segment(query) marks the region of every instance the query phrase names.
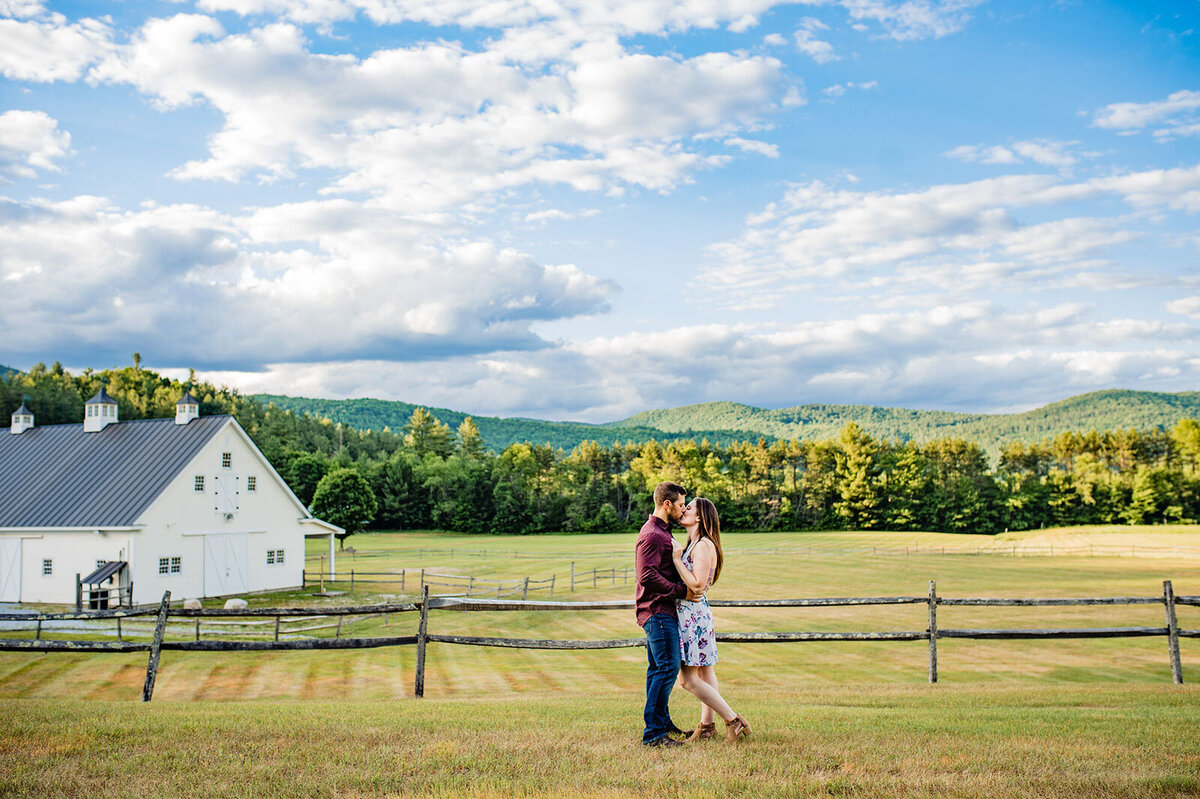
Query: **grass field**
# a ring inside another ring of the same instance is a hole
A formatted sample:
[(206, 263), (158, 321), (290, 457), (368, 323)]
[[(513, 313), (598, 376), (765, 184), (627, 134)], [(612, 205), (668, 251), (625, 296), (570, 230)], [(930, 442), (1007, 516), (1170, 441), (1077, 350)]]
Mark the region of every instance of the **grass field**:
[[(206, 796), (558, 796), (680, 795), (686, 791), (753, 796), (1200, 796), (1200, 639), (1182, 640), (1185, 687), (1171, 686), (1165, 638), (1098, 640), (940, 641), (940, 684), (926, 684), (927, 642), (848, 642), (721, 645), (722, 693), (756, 725), (753, 739), (731, 749), (715, 744), (694, 751), (652, 752), (637, 748), (645, 658), (643, 650), (535, 651), (430, 644), (424, 700), (412, 700), (415, 648), (247, 654), (164, 652), (153, 704), (138, 704), (146, 655), (0, 653), (0, 707), (8, 722), (0, 736), (0, 795), (95, 796), (191, 796), (201, 775)], [(1160, 596), (1162, 579), (1173, 579), (1177, 594), (1200, 594), (1200, 558), (965, 555), (934, 554), (969, 537), (929, 534), (825, 533), (728, 535), (729, 561), (711, 598), (923, 595), (934, 578), (942, 596)], [(359, 555), (340, 558), (339, 571), (388, 571), (407, 568), (498, 578), (559, 576), (555, 599), (628, 598), (633, 586), (581, 584), (574, 595), (563, 589), (571, 560), (579, 570), (626, 566), (633, 536), (468, 537), (425, 533), (353, 537)], [(430, 616), (430, 632), (539, 638), (608, 638), (640, 635), (629, 610), (580, 613), (438, 613)], [(716, 609), (719, 630), (922, 630), (927, 622), (925, 605), (795, 609)], [(1001, 608), (942, 607), (939, 627), (1162, 626), (1162, 606)], [(1040, 537), (1096, 541), (1142, 533), (1157, 546), (1200, 547), (1200, 528), (1040, 531)], [(308, 592), (250, 598), (252, 606), (317, 602), (371, 603), (397, 596), (397, 585), (357, 586), (353, 594), (317, 601)], [(410, 634), (418, 619), (410, 612), (353, 625), (353, 636)], [(677, 689), (671, 704), (681, 726), (694, 723), (694, 701)], [(1200, 608), (1179, 607), (1180, 626), (1200, 629)], [(911, 555), (869, 554), (863, 547), (913, 546)]]
[[(114, 702), (5, 700), (5, 732), (0, 738), (0, 796), (239, 797), (509, 797), (844, 796), (933, 797), (1126, 797), (1130, 799), (1200, 796), (1200, 741), (1194, 733), (1200, 692), (1187, 686), (844, 686), (791, 684), (741, 689), (738, 706), (756, 727), (752, 737), (732, 746), (712, 741), (678, 750), (648, 750), (636, 744), (638, 709), (633, 689), (615, 693), (385, 702), (349, 701), (127, 704)], [(676, 693), (672, 702), (680, 720), (689, 703)]]

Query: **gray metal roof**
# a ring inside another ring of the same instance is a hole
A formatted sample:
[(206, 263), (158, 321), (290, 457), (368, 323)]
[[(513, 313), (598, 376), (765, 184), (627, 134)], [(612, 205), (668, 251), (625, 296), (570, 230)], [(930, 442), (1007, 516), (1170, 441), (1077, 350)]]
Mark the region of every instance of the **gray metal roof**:
[(106, 388), (102, 385), (98, 392), (90, 399), (85, 402), (84, 405), (93, 404), (117, 404), (106, 392)]
[(13, 416), (20, 415), (33, 415), (31, 411), (25, 406), (24, 402), (22, 402), (21, 406), (12, 414)]
[(176, 405), (185, 404), (194, 404), (199, 405), (198, 401), (191, 396), (190, 391), (186, 393), (177, 401)]
[(186, 425), (176, 425), (173, 418), (129, 421), (110, 424), (99, 432), (85, 433), (82, 424), (37, 426), (18, 435), (0, 434), (0, 527), (114, 527), (131, 525), (203, 447), (232, 418), (226, 414), (196, 418)]
[(107, 561), (93, 572), (85, 577), (81, 578), (81, 583), (91, 585), (97, 585), (103, 582), (127, 567), (128, 563), (125, 561)]

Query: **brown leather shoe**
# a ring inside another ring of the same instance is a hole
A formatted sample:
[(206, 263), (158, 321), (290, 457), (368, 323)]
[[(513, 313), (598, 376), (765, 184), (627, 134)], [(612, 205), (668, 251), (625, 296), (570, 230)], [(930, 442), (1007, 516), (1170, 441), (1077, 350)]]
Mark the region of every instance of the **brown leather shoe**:
[(733, 742), (739, 738), (748, 736), (751, 731), (750, 726), (738, 713), (733, 720), (726, 722), (726, 742)]
[(713, 738), (715, 734), (715, 723), (707, 723), (709, 724), (700, 723), (687, 739), (687, 743), (694, 743), (700, 740)]

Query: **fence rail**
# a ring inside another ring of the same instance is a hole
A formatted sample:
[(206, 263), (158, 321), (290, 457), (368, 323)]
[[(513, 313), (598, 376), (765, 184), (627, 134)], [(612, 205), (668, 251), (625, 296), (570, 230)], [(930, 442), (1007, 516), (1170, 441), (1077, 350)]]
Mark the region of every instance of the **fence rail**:
[[(784, 555), (829, 555), (926, 556), (937, 555), (1035, 557), (1079, 556), (1094, 557), (1133, 557), (1138, 558), (1179, 557), (1200, 558), (1200, 546), (1154, 546), (1114, 544), (1070, 544), (993, 542), (971, 545), (924, 545), (916, 542), (908, 545), (899, 544), (880, 546), (842, 547), (815, 545), (803, 546), (749, 547), (726, 547), (723, 551), (728, 555), (761, 554)], [(523, 551), (495, 549), (478, 550), (455, 548), (398, 548), (386, 550), (345, 550), (354, 559), (394, 556), (437, 557), (492, 557), (501, 555), (511, 559), (552, 560), (574, 560), (579, 558), (580, 552), (534, 553)], [(590, 557), (628, 557), (628, 550), (592, 550), (586, 553)], [(306, 560), (317, 561), (324, 555), (306, 555)]]
[[(430, 610), (470, 612), (542, 612), (628, 610), (635, 606), (632, 600), (577, 602), (517, 600), (458, 596), (430, 597), (428, 583), (423, 583), (421, 601), (412, 602), (321, 608), (171, 609), (169, 592), (165, 592), (159, 608), (78, 613), (14, 613), (0, 615), (0, 621), (35, 621), (40, 635), (34, 639), (0, 638), (0, 651), (123, 653), (150, 652), (143, 701), (151, 701), (161, 651), (208, 651), (229, 652), (355, 649), (416, 645), (417, 657), (414, 694), (423, 697), (428, 643), (508, 648), (556, 650), (596, 650), (645, 646), (645, 638), (595, 640), (529, 639), (429, 633)], [(1183, 684), (1178, 638), (1200, 638), (1200, 629), (1180, 629), (1176, 615), (1177, 605), (1200, 606), (1200, 595), (1175, 596), (1171, 580), (1164, 581), (1162, 596), (1142, 597), (1009, 598), (958, 598), (937, 596), (935, 581), (930, 581), (927, 596), (869, 597), (832, 597), (789, 599), (715, 600), (709, 604), (718, 607), (835, 607), (927, 604), (929, 621), (925, 630), (891, 631), (742, 632), (717, 633), (716, 641), (730, 643), (779, 643), (817, 641), (929, 641), (929, 682), (938, 682), (937, 642), (942, 639), (1068, 639), (1166, 637), (1173, 683)], [(1141, 605), (1162, 604), (1165, 612), (1165, 626), (1096, 627), (1052, 629), (948, 629), (937, 626), (938, 606), (1068, 606)], [(40, 638), (42, 621), (99, 621), (141, 618), (155, 615), (154, 634), (149, 642), (48, 640)], [(257, 619), (274, 616), (274, 641), (199, 640), (199, 620), (214, 617)], [(419, 612), (416, 635), (341, 638), (342, 620), (348, 616), (372, 617), (381, 614)], [(307, 638), (280, 641), (280, 623), (285, 616), (298, 620), (320, 617), (336, 617), (338, 634), (333, 638)], [(170, 617), (195, 619), (198, 637), (191, 641), (164, 641)]]

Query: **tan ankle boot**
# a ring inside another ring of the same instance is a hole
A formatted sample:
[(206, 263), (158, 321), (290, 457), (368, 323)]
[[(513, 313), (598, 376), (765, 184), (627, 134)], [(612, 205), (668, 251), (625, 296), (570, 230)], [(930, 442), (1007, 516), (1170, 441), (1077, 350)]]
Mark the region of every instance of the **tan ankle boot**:
[(693, 743), (703, 739), (710, 739), (714, 737), (715, 733), (715, 723), (700, 723), (687, 740), (688, 743)]
[(738, 713), (734, 719), (726, 722), (726, 742), (732, 742), (741, 737), (745, 737), (749, 735), (751, 731), (750, 727), (746, 721)]

